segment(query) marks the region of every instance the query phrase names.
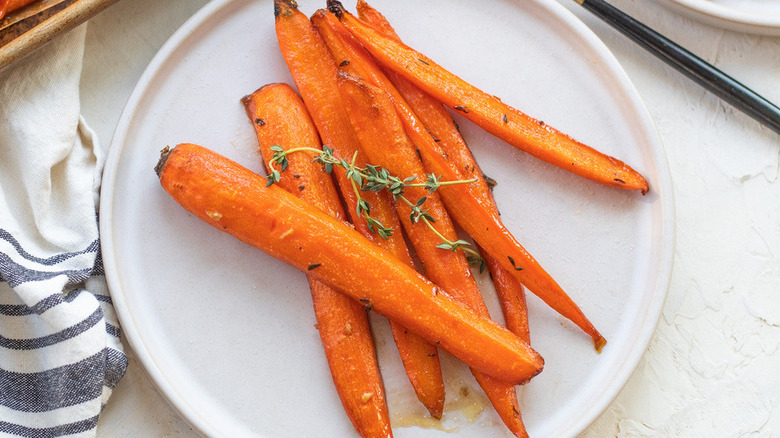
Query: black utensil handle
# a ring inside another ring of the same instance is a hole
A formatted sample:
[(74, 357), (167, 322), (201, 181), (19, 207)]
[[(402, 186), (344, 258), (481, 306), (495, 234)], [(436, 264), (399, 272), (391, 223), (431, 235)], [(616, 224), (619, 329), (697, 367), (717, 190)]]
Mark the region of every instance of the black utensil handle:
[(574, 0), (607, 23), (703, 87), (774, 131), (780, 134), (780, 108), (710, 64), (611, 5), (602, 0)]

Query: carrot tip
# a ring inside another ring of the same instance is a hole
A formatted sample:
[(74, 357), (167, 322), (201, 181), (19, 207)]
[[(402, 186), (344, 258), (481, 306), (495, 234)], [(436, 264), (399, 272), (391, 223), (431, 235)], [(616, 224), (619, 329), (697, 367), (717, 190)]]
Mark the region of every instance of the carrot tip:
[(290, 15), (290, 10), (294, 10), (298, 9), (297, 1), (293, 0), (274, 0), (274, 18), (278, 17), (282, 14), (286, 15)]
[(340, 1), (336, 0), (327, 0), (327, 6), (328, 10), (336, 16), (336, 17), (341, 18), (346, 11), (343, 5)]
[(157, 163), (154, 168), (155, 172), (159, 178), (161, 174), (163, 168), (167, 159), (170, 154), (171, 150), (170, 146), (165, 146), (160, 153), (160, 157)]
[(600, 353), (607, 342), (605, 338), (603, 336), (599, 335), (596, 337), (594, 337), (594, 347), (598, 353)]
[(437, 420), (441, 420), (442, 418), (444, 406), (444, 398), (435, 401), (433, 405), (427, 406), (426, 407), (429, 412), (431, 416)]

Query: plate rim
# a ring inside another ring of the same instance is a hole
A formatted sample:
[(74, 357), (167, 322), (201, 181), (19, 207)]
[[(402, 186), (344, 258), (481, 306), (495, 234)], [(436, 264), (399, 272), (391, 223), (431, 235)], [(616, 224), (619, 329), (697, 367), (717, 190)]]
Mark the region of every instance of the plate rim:
[(113, 207), (113, 193), (107, 189), (113, 187), (120, 156), (126, 142), (129, 131), (129, 124), (139, 103), (144, 96), (144, 92), (172, 53), (202, 24), (210, 17), (235, 0), (211, 0), (183, 23), (164, 43), (149, 62), (133, 88), (117, 123), (105, 160), (100, 188), (99, 231), (101, 238), (101, 252), (107, 284), (120, 324), (120, 329), (136, 357), (162, 397), (196, 432), (203, 436), (218, 436), (219, 431), (196, 410), (178, 391), (164, 375), (150, 352), (145, 346), (137, 326), (127, 322), (133, 320), (132, 313), (129, 309), (123, 293), (114, 293), (122, 290), (121, 284), (114, 274), (117, 270), (114, 255), (113, 241), (104, 237), (113, 235), (113, 222), (105, 219), (112, 217), (110, 211)]
[[(676, 234), (674, 218), (675, 210), (671, 174), (663, 144), (649, 112), (638, 91), (619, 62), (603, 41), (569, 10), (554, 0), (532, 0), (537, 6), (545, 8), (568, 25), (573, 32), (598, 55), (600, 60), (615, 77), (629, 97), (629, 106), (639, 115), (638, 119), (650, 142), (650, 155), (658, 166), (658, 185), (650, 189), (658, 195), (661, 211), (661, 241), (655, 290), (643, 315), (645, 320), (635, 340), (609, 386), (592, 404), (590, 415), (581, 415), (578, 421), (572, 422), (564, 432), (572, 436), (582, 433), (608, 408), (626, 384), (641, 360), (656, 330), (671, 282)], [(123, 109), (110, 144), (101, 181), (100, 229), (106, 278), (125, 338), (161, 395), (199, 434), (206, 436), (222, 436), (218, 426), (211, 422), (187, 401), (165, 376), (155, 359), (144, 343), (143, 336), (132, 322), (134, 318), (125, 298), (122, 285), (114, 273), (118, 271), (113, 244), (110, 238), (114, 233), (110, 212), (113, 207), (113, 189), (120, 157), (127, 141), (131, 121), (153, 78), (158, 75), (167, 60), (198, 28), (231, 4), (242, 0), (215, 0), (208, 3), (188, 19), (161, 47), (146, 67), (133, 89)]]
[(661, 0), (666, 4), (685, 14), (708, 24), (740, 32), (776, 36), (780, 35), (780, 14), (764, 15), (742, 11), (705, 0)]

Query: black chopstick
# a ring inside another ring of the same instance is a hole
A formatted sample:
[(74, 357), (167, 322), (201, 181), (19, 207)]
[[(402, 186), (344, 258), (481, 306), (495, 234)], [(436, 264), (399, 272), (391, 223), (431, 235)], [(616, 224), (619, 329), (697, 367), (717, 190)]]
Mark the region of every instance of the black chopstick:
[(668, 64), (709, 91), (774, 131), (780, 134), (780, 108), (731, 77), (695, 55), (638, 21), (603, 0), (573, 0)]

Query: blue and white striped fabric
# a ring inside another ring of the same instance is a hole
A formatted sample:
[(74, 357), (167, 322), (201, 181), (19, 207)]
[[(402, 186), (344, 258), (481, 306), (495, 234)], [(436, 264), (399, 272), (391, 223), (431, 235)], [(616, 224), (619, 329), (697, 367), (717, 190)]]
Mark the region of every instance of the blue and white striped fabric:
[(124, 374), (128, 363), (119, 339), (119, 327), (107, 288), (101, 263), (96, 210), (102, 158), (96, 139), (80, 118), (79, 83), (86, 27), (82, 26), (0, 73), (0, 267), (0, 437), (95, 437), (99, 415), (113, 389)]

